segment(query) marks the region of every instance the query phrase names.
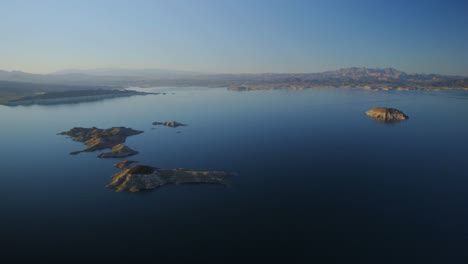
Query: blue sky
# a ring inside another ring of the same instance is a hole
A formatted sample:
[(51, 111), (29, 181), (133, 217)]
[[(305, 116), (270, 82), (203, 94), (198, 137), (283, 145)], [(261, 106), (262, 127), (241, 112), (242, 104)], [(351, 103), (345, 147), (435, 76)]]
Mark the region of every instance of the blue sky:
[(109, 67), (126, 68), (154, 68), (214, 72), (316, 72), (352, 66), (381, 67), (392, 67), (409, 72), (436, 73), (468, 75), (468, 1), (441, 1), (321, 0), (298, 1), (268, 0), (262, 1), (248, 0), (223, 0), (112, 1), (96, 0), (62, 1), (44, 0), (16, 1), (0, 0), (0, 69), (43, 73), (68, 68), (78, 68), (83, 69)]

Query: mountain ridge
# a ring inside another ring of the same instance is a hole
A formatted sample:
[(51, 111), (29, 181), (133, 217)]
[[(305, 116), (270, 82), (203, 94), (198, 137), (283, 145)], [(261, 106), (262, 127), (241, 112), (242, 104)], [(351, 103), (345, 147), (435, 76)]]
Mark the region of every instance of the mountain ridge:
[(32, 75), (36, 76), (77, 75), (104, 76), (144, 76), (148, 77), (160, 74), (181, 75), (179, 76), (210, 75), (304, 75), (319, 74), (323, 75), (338, 74), (344, 76), (349, 74), (360, 75), (371, 75), (384, 73), (387, 75), (401, 75), (405, 76), (418, 75), (445, 76), (447, 77), (468, 78), (468, 76), (433, 73), (408, 73), (392, 67), (387, 67), (383, 68), (377, 67), (361, 67), (354, 66), (350, 67), (345, 67), (334, 70), (315, 72), (304, 72), (290, 73), (274, 72), (252, 73), (218, 73), (164, 69), (140, 68), (105, 68), (83, 69), (64, 69), (42, 74), (38, 73), (29, 73), (24, 71), (16, 70), (9, 71), (0, 69), (0, 80), (3, 75)]
[[(92, 75), (81, 72), (64, 72), (60, 74), (32, 74), (19, 71), (0, 71), (0, 81), (13, 82), (21, 82), (31, 84), (51, 85), (94, 86), (112, 88), (143, 87), (158, 87), (162, 86), (175, 87), (203, 86), (210, 87), (229, 87), (233, 90), (257, 90), (287, 88), (294, 89), (300, 89), (322, 87), (355, 87), (369, 89), (394, 89), (407, 90), (422, 89), (426, 90), (455, 89), (468, 90), (468, 77), (433, 74), (408, 73), (392, 68), (381, 68), (349, 67), (335, 70), (317, 73), (266, 73), (258, 74), (254, 73), (248, 74), (212, 74), (208, 73), (200, 74), (191, 72), (185, 73), (180, 71), (160, 70), (134, 70), (133, 74), (123, 75), (127, 70), (115, 71), (111, 69), (103, 69), (96, 75)], [(0, 93), (2, 88), (0, 85)]]

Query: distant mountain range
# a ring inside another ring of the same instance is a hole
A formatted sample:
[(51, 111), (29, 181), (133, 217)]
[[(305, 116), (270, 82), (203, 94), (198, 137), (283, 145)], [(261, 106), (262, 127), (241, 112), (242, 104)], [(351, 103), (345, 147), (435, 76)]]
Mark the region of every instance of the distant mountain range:
[(9, 83), (16, 82), (14, 86), (18, 87), (22, 86), (17, 82), (26, 83), (29, 88), (37, 84), (44, 91), (44, 86), (51, 85), (57, 90), (57, 86), (70, 87), (75, 86), (107, 88), (122, 88), (134, 86), (143, 87), (170, 86), (193, 86), (228, 87), (232, 90), (256, 90), (285, 88), (294, 89), (301, 89), (319, 87), (355, 87), (367, 89), (381, 89), (385, 90), (394, 89), (404, 90), (419, 89), (429, 90), (452, 89), (461, 89), (468, 90), (468, 77), (435, 74), (410, 74), (391, 68), (376, 68), (352, 67), (337, 70), (318, 73), (275, 73), (253, 74), (217, 74), (179, 71), (142, 69), (120, 69), (64, 70), (49, 74), (34, 74), (17, 71), (0, 71), (0, 81), (4, 81), (0, 86), (0, 93), (5, 87)]
[(112, 68), (98, 68), (96, 69), (70, 69), (60, 70), (50, 74), (51, 75), (80, 75), (103, 76), (114, 76), (137, 77), (165, 78), (173, 78), (179, 76), (186, 76), (205, 75), (210, 73), (206, 73), (187, 71), (183, 71), (160, 69), (134, 69)]

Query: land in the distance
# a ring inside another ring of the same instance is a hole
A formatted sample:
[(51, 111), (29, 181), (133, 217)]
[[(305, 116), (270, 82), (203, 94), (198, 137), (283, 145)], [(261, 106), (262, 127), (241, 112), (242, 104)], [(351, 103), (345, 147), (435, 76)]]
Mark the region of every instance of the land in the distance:
[(216, 87), (226, 87), (230, 90), (236, 91), (286, 89), (298, 90), (312, 88), (335, 87), (353, 87), (372, 90), (428, 90), (432, 91), (445, 90), (468, 90), (468, 77), (462, 76), (453, 76), (437, 74), (410, 74), (391, 68), (364, 68), (353, 67), (319, 73), (275, 73), (253, 74), (211, 74), (187, 72), (143, 70), (115, 70), (109, 69), (105, 71), (94, 70), (86, 71), (68, 71), (50, 74), (33, 74), (15, 71), (14, 72), (0, 71), (0, 103), (4, 103), (28, 96), (35, 96), (39, 93), (46, 93), (71, 91), (110, 90), (118, 88), (139, 87), (188, 87), (193, 86)]
[(378, 69), (373, 69), (352, 67), (329, 72), (310, 74), (282, 74), (267, 76), (261, 80), (257, 79), (247, 81), (241, 84), (233, 84), (227, 89), (237, 91), (260, 90), (283, 89), (299, 90), (311, 88), (337, 87), (350, 88), (359, 88), (369, 90), (429, 90), (433, 91), (446, 90), (468, 90), (468, 78), (457, 76), (451, 76), (435, 74), (408, 74), (392, 68)]
[(144, 95), (148, 93), (146, 93), (128, 90), (106, 89), (97, 89), (93, 90), (72, 90), (66, 91), (48, 92), (27, 96), (17, 98), (12, 96), (0, 103), (10, 106), (24, 105), (41, 104), (48, 105), (53, 104), (76, 103), (101, 100), (111, 98), (122, 97), (126, 97), (136, 95)]

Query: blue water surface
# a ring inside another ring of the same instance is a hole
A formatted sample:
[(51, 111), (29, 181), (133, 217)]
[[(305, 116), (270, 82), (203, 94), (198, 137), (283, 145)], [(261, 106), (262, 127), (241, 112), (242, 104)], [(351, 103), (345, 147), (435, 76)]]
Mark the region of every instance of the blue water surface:
[[(468, 263), (468, 92), (382, 91), (326, 88), (298, 91), (283, 90), (236, 92), (221, 88), (155, 88), (144, 90), (168, 93), (65, 105), (0, 107), (0, 163), (1, 167), (0, 202), (0, 241), (4, 259), (133, 261), (143, 259), (158, 261), (173, 260), (214, 260), (218, 262), (254, 260), (258, 262), (276, 260), (305, 263), (309, 261), (351, 263)], [(166, 186), (151, 192), (119, 193), (104, 187), (118, 170), (111, 165), (120, 160), (95, 158), (98, 152), (68, 156), (69, 151), (82, 149), (85, 145), (56, 134), (76, 126), (108, 128), (114, 126), (127, 126), (145, 132), (128, 138), (126, 144), (141, 153), (130, 158), (144, 164), (167, 168), (187, 168), (201, 170), (223, 170), (236, 173), (229, 181), (229, 186), (201, 185)], [(410, 116), (409, 120), (394, 124), (379, 123), (364, 115), (365, 111), (378, 106), (396, 107)], [(152, 122), (169, 120), (187, 123), (186, 127), (173, 128), (153, 126)]]

